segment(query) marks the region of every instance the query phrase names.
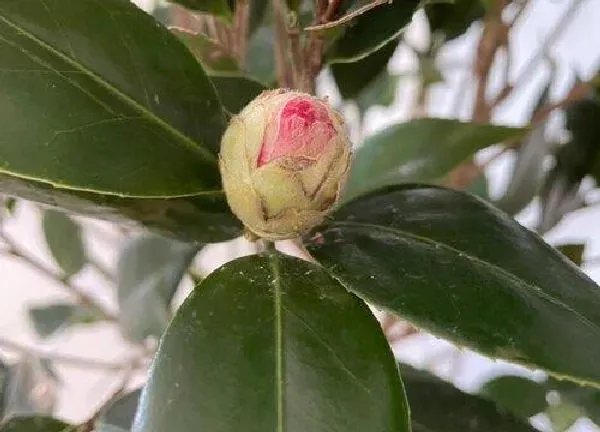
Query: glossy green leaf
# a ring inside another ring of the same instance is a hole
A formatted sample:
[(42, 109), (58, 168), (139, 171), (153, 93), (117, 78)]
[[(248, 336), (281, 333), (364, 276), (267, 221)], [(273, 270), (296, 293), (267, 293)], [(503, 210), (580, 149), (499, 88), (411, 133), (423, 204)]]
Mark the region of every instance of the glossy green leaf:
[(326, 59), (332, 63), (357, 61), (383, 47), (401, 34), (411, 21), (414, 13), (421, 2), (417, 0), (404, 0), (383, 4), (361, 15), (352, 21), (352, 25), (347, 28), (344, 33), (330, 48), (326, 54)]
[(0, 424), (0, 432), (77, 432), (77, 428), (59, 420), (43, 416), (21, 417), (12, 418)]
[(465, 123), (456, 120), (428, 118), (395, 125), (367, 139), (355, 153), (344, 195), (348, 199), (387, 185), (409, 182), (434, 182), (440, 180), (454, 168), (477, 151), (486, 147), (523, 134), (523, 129), (500, 126)]
[(480, 391), (481, 394), (521, 418), (528, 418), (546, 410), (548, 406), (546, 399), (547, 389), (544, 383), (539, 383), (520, 376), (515, 376), (508, 375), (495, 378), (485, 383)]
[(162, 339), (140, 402), (133, 432), (189, 432), (189, 427), (214, 432), (260, 432), (277, 430), (291, 432), (321, 431), (336, 432), (365, 432), (409, 431), (408, 408), (394, 358), (376, 320), (366, 305), (329, 276), (319, 266), (291, 257), (274, 254), (267, 256), (249, 256), (230, 262), (208, 276), (183, 303)]
[(170, 306), (171, 301), (192, 258), (196, 255), (199, 246), (152, 235), (141, 235), (126, 244), (119, 256), (117, 275), (117, 294), (119, 306), (119, 322), (122, 333), (129, 340), (133, 342), (140, 342), (150, 335), (159, 336), (165, 329), (171, 317)]
[(412, 432), (532, 432), (536, 430), (527, 423), (498, 408), (495, 404), (478, 396), (462, 392), (452, 385), (429, 373), (412, 368), (406, 365), (402, 365), (401, 370), (411, 408)]
[(91, 310), (87, 307), (81, 305), (68, 303), (55, 303), (55, 304), (33, 307), (28, 308), (28, 314), (36, 332), (40, 337), (45, 338), (50, 336), (57, 332), (75, 324), (80, 324), (97, 322), (103, 319), (101, 312)]
[(232, 17), (232, 11), (227, 0), (167, 0), (170, 2), (179, 4), (189, 9), (196, 11), (210, 14), (224, 19), (227, 21), (231, 21)]
[(397, 42), (390, 42), (379, 50), (360, 60), (352, 63), (336, 63), (331, 65), (331, 70), (340, 93), (344, 99), (354, 99), (366, 88), (375, 81), (378, 76), (386, 71), (387, 66), (398, 45)]
[(56, 262), (60, 267), (66, 276), (72, 276), (78, 273), (84, 266), (87, 262), (86, 252), (82, 237), (81, 228), (73, 219), (63, 212), (57, 211), (52, 209), (48, 209), (43, 211), (42, 225), (46, 244)]
[(182, 41), (197, 60), (201, 62), (205, 70), (210, 73), (225, 72), (235, 72), (240, 70), (235, 59), (228, 55), (220, 46), (205, 35), (200, 33), (195, 33), (179, 28), (170, 28), (171, 32)]
[(585, 244), (581, 243), (567, 243), (563, 244), (553, 246), (575, 264), (580, 267), (583, 261), (583, 256), (585, 249)]
[(190, 196), (167, 198), (127, 198), (65, 189), (61, 190), (39, 182), (26, 181), (0, 174), (0, 190), (9, 190), (23, 198), (62, 208), (83, 215), (122, 223), (132, 219), (162, 234), (179, 238), (186, 241), (213, 242), (225, 241), (242, 234), (242, 225), (228, 208), (223, 191), (211, 193), (200, 193)]
[(574, 265), (540, 238), (486, 202), (468, 194), (434, 186), (407, 185), (386, 188), (353, 201), (337, 210), (329, 221), (305, 237), (308, 250), (332, 275), (351, 291), (433, 333), (491, 356), (546, 370), (554, 374), (600, 386), (600, 312), (600, 288)]
[(438, 3), (425, 6), (425, 10), (429, 23), (431, 32), (443, 35), (444, 39), (447, 41), (454, 39), (464, 34), (474, 21), (478, 20), (483, 17), (485, 13), (485, 9), (481, 3), (481, 0), (458, 0), (451, 3)]
[(123, 395), (108, 406), (105, 412), (98, 419), (100, 430), (105, 430), (108, 432), (110, 427), (117, 428), (128, 431), (131, 429), (141, 393), (141, 389), (138, 389)]
[(53, 410), (56, 400), (56, 388), (54, 380), (49, 374), (46, 367), (40, 359), (33, 357), (23, 357), (19, 362), (10, 366), (6, 390), (4, 396), (4, 415), (8, 417), (41, 414), (51, 414)]
[(79, 0), (66, 7), (64, 0), (5, 0), (0, 3), (0, 50), (3, 90), (0, 94), (0, 172), (12, 177), (47, 184), (55, 190), (65, 189), (117, 196), (142, 197), (169, 197), (210, 193), (220, 189), (216, 157), (220, 137), (225, 125), (224, 113), (214, 89), (200, 65), (178, 40), (152, 18), (130, 2), (119, 0)]
[(240, 76), (211, 76), (211, 79), (216, 88), (223, 105), (230, 113), (235, 114), (239, 113), (245, 106), (266, 89), (264, 86), (258, 82), (248, 78)]

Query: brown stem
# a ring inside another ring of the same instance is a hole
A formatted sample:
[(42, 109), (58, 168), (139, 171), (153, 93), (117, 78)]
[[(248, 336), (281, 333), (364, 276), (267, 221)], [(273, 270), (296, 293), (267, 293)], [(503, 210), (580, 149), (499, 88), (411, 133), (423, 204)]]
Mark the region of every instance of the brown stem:
[(251, 5), (251, 0), (236, 0), (236, 6), (232, 30), (234, 37), (234, 42), (233, 47), (234, 57), (236, 60), (240, 69), (243, 69), (247, 50), (247, 45)]
[(286, 7), (283, 2), (285, 0), (272, 0), (273, 15), (275, 31), (275, 38), (274, 51), (276, 71), (277, 80), (280, 87), (291, 88), (294, 86), (293, 79), (293, 75), (288, 56), (288, 33), (286, 19)]

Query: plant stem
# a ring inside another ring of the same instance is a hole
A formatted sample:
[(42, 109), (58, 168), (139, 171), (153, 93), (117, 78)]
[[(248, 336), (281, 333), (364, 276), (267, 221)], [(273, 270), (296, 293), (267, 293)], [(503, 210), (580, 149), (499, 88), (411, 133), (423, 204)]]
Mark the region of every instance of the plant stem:
[(115, 315), (100, 304), (92, 297), (84, 293), (72, 284), (68, 275), (62, 275), (52, 270), (36, 258), (30, 255), (20, 248), (4, 231), (0, 230), (0, 238), (5, 244), (5, 249), (0, 251), (2, 253), (17, 258), (47, 277), (61, 284), (68, 293), (79, 303), (99, 312), (104, 320), (111, 321), (116, 321), (119, 319)]
[[(81, 357), (55, 353), (50, 353), (12, 341), (0, 336), (0, 346), (8, 350), (38, 358), (49, 360), (76, 367), (114, 371), (120, 371), (130, 366), (133, 361), (123, 362), (111, 362), (94, 359), (83, 358)], [(137, 364), (142, 362), (138, 360)]]

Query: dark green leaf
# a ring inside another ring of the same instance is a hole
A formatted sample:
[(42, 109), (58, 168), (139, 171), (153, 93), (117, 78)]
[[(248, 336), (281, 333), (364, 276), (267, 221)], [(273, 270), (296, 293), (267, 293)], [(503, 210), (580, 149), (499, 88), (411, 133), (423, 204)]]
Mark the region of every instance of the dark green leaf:
[(361, 91), (373, 83), (378, 76), (386, 71), (387, 66), (398, 45), (395, 41), (387, 44), (382, 48), (357, 62), (351, 63), (337, 63), (330, 66), (338, 88), (341, 94), (344, 99), (353, 99), (357, 97)]
[(100, 429), (110, 427), (117, 427), (129, 431), (131, 429), (141, 393), (141, 389), (139, 389), (134, 391), (130, 392), (113, 402), (101, 416), (98, 420), (100, 424)]
[(548, 406), (546, 399), (547, 389), (544, 383), (539, 383), (523, 377), (506, 375), (495, 378), (485, 383), (480, 392), (484, 396), (495, 402), (501, 407), (505, 408), (519, 417), (526, 419), (546, 410)]
[(307, 249), (335, 278), (352, 291), (433, 333), (491, 356), (546, 370), (552, 373), (596, 385), (600, 385), (600, 296), (600, 288), (574, 265), (540, 238), (486, 202), (468, 194), (433, 186), (407, 185), (386, 188), (341, 207), (329, 221), (307, 236)]
[(74, 426), (70, 426), (62, 421), (48, 417), (40, 416), (33, 417), (22, 417), (12, 418), (0, 424), (0, 432), (77, 432), (77, 430)]
[(48, 374), (46, 368), (42, 363), (40, 359), (32, 357), (24, 357), (17, 364), (11, 365), (6, 390), (4, 397), (4, 413), (5, 417), (41, 414), (51, 414), (56, 400), (56, 388), (54, 380)]
[(401, 370), (411, 408), (412, 432), (531, 432), (536, 431), (529, 424), (501, 410), (493, 403), (480, 397), (462, 392), (451, 384), (443, 381), (437, 377), (426, 372), (414, 369), (406, 365), (402, 365)]
[(129, 242), (124, 248), (120, 255), (118, 264), (117, 285), (119, 308), (119, 321), (122, 333), (129, 340), (133, 342), (140, 342), (150, 335), (158, 336), (163, 332), (171, 317), (170, 304), (173, 296), (191, 260), (198, 250), (198, 245), (192, 245), (156, 236), (142, 235)]
[(587, 417), (598, 425), (600, 425), (600, 389), (587, 386), (581, 386), (575, 383), (565, 381), (561, 381), (550, 378), (547, 384), (548, 388), (559, 392), (561, 402), (576, 406), (583, 410), (586, 417)]
[(491, 145), (522, 134), (525, 130), (500, 126), (465, 123), (455, 120), (429, 118), (416, 120), (406, 123), (395, 125), (367, 139), (357, 151), (354, 157), (344, 195), (346, 199), (371, 191), (386, 185), (408, 182), (434, 182), (440, 180), (455, 167), (477, 151)]
[(72, 276), (78, 273), (84, 266), (87, 262), (86, 252), (82, 237), (80, 226), (70, 217), (63, 212), (51, 209), (43, 210), (42, 226), (46, 243), (54, 259), (66, 276)]
[(245, 75), (256, 79), (267, 86), (270, 86), (275, 80), (275, 61), (273, 53), (274, 51), (274, 31), (272, 26), (265, 25), (258, 28), (249, 40), (244, 68)]
[(197, 60), (201, 62), (205, 70), (210, 73), (225, 72), (235, 72), (240, 70), (236, 60), (229, 56), (220, 46), (203, 34), (191, 32), (187, 30), (178, 28), (170, 28), (171, 32), (181, 40), (187, 47)]
[(49, 337), (58, 331), (75, 324), (91, 323), (99, 321), (103, 319), (101, 313), (90, 310), (90, 308), (78, 304), (62, 303), (28, 308), (28, 314), (38, 335), (43, 338)]
[(594, 164), (599, 160), (600, 142), (600, 102), (591, 97), (575, 103), (566, 109), (566, 128), (571, 134), (571, 141), (560, 148), (556, 156), (556, 165), (549, 174), (541, 193), (541, 211), (539, 227), (539, 231), (543, 233), (548, 231), (566, 214), (580, 206), (578, 192), (582, 179), (587, 175), (594, 172)]
[(327, 60), (332, 63), (357, 61), (381, 48), (401, 34), (411, 21), (414, 13), (421, 2), (417, 0), (402, 0), (381, 5), (357, 17), (338, 40), (330, 48), (326, 54)]
[(249, 256), (230, 262), (207, 277), (184, 302), (162, 339), (141, 399), (134, 428), (134, 432), (189, 432), (191, 424), (196, 430), (260, 432), (278, 430), (290, 432), (323, 431), (333, 432), (408, 431), (408, 408), (393, 356), (377, 322), (365, 304), (348, 292), (318, 266), (292, 257), (275, 254), (268, 256)]
[(195, 11), (207, 13), (224, 19), (229, 22), (232, 20), (232, 11), (227, 0), (168, 0), (168, 1), (179, 4), (187, 8)]
[(266, 90), (264, 86), (258, 82), (248, 78), (240, 76), (211, 76), (211, 79), (217, 90), (223, 105), (230, 113), (237, 114), (251, 101), (263, 91)]
[(566, 244), (555, 245), (554, 247), (558, 250), (576, 265), (581, 266), (583, 260), (583, 256), (585, 248), (585, 244), (579, 243), (564, 243)]
[(449, 41), (458, 37), (465, 33), (473, 22), (483, 17), (485, 13), (485, 9), (482, 5), (480, 0), (459, 0), (448, 4), (433, 4), (425, 6), (425, 10), (429, 23), (431, 32), (443, 35), (445, 40)]
[(221, 190), (211, 193), (200, 193), (189, 196), (169, 198), (129, 198), (68, 190), (55, 189), (43, 183), (22, 180), (0, 174), (0, 190), (9, 190), (24, 198), (62, 208), (84, 215), (122, 223), (128, 218), (139, 222), (145, 226), (163, 234), (177, 237), (186, 241), (215, 242), (228, 240), (243, 233), (240, 223), (231, 212), (226, 202), (224, 194)]
[(225, 123), (225, 117), (214, 88), (200, 65), (178, 40), (166, 29), (130, 2), (119, 0), (80, 0), (65, 6), (64, 0), (5, 0), (0, 3), (0, 50), (3, 90), (0, 94), (0, 171), (4, 174), (29, 181), (45, 183), (56, 190), (65, 189), (117, 196), (140, 197), (169, 197), (214, 192), (220, 188), (216, 157)]

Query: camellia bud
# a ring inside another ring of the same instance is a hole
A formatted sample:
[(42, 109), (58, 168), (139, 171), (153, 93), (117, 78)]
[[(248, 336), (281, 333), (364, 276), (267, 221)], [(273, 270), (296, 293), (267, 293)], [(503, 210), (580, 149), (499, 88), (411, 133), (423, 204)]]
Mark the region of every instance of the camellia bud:
[(260, 237), (273, 240), (296, 237), (320, 223), (337, 201), (346, 178), (350, 162), (351, 148), (341, 117), (324, 101), (304, 93), (280, 89), (272, 91), (265, 91), (244, 108), (239, 115), (233, 117), (222, 139), (219, 161), (224, 190), (230, 207), (250, 232)]

